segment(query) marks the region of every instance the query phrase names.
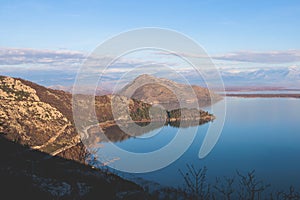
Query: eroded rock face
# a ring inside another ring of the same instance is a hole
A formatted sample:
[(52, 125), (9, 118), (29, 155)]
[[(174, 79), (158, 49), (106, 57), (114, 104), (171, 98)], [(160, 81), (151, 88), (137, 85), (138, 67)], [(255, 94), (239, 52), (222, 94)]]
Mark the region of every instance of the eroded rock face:
[[(56, 152), (64, 146), (80, 142), (78, 138), (75, 142), (74, 139), (77, 135), (75, 130), (70, 120), (58, 109), (54, 106), (46, 102), (42, 101), (35, 89), (22, 82), (21, 80), (8, 77), (0, 77), (0, 131), (7, 138), (18, 143), (29, 146), (50, 154)], [(45, 88), (41, 88), (49, 95), (56, 96)]]
[(0, 99), (7, 100), (18, 100), (35, 101), (39, 101), (39, 97), (36, 95), (36, 91), (30, 87), (24, 84), (19, 80), (14, 79), (10, 77), (1, 77), (0, 80)]

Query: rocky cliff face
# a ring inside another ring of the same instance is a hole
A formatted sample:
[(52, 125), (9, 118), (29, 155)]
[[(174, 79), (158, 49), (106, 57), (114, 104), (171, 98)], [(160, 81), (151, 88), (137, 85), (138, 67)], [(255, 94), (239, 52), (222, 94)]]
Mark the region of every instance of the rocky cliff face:
[(0, 131), (4, 136), (10, 140), (53, 155), (60, 155), (64, 153), (63, 157), (73, 159), (79, 161), (84, 162), (84, 153), (78, 154), (79, 149), (82, 150), (82, 145), (72, 123), (71, 114), (71, 107), (70, 103), (71, 95), (59, 91), (51, 90), (23, 80), (9, 77), (0, 77)]

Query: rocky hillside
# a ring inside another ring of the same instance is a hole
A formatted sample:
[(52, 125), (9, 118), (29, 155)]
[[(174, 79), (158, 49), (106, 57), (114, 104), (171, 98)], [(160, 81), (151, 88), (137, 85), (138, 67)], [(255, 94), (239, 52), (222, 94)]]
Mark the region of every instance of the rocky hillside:
[[(75, 129), (72, 114), (72, 94), (63, 91), (50, 89), (25, 80), (15, 78), (0, 76), (0, 131), (1, 135), (12, 141), (22, 144), (49, 154), (53, 156), (57, 155), (65, 158), (83, 162), (85, 161), (87, 153)], [(183, 110), (174, 110), (166, 112), (158, 107), (154, 107), (150, 104), (134, 99), (130, 99), (126, 97), (122, 96), (105, 95), (105, 96), (95, 96), (95, 106), (97, 118), (99, 122), (119, 120), (125, 121), (131, 118), (135, 121), (149, 121), (151, 118), (156, 121), (161, 121), (172, 122), (181, 120), (197, 120), (201, 123), (211, 121), (215, 117), (204, 111), (181, 109)], [(118, 112), (117, 118), (113, 116), (111, 105), (113, 100), (118, 103), (114, 106)], [(123, 107), (129, 104), (129, 114)], [(86, 118), (83, 112), (81, 117)], [(151, 99), (156, 97), (151, 95)], [(135, 80), (139, 82), (140, 78)], [(181, 87), (185, 87), (178, 84)]]
[[(52, 155), (58, 155), (66, 158), (84, 162), (85, 158), (84, 148), (75, 129), (72, 114), (72, 94), (63, 91), (50, 89), (25, 80), (8, 77), (0, 76), (0, 132), (8, 139)], [(202, 111), (184, 110), (171, 111), (167, 113), (157, 107), (153, 108), (150, 104), (137, 100), (121, 96), (106, 95), (104, 96), (95, 96), (95, 102), (96, 114), (99, 122), (119, 120), (127, 121), (130, 117), (135, 121), (149, 121), (150, 117), (149, 113), (151, 113), (151, 118), (157, 121), (165, 120), (168, 121), (189, 120), (202, 120), (203, 123), (214, 119), (212, 115)], [(115, 120), (111, 108), (112, 99), (118, 103), (114, 106), (118, 112), (118, 116)], [(124, 105), (129, 105), (129, 113), (125, 112)], [(154, 112), (149, 112), (152, 107)], [(82, 117), (87, 118), (83, 113)], [(140, 78), (135, 80), (139, 82)], [(150, 99), (156, 98), (151, 96)], [(146, 95), (153, 94), (151, 92)]]
[[(28, 190), (34, 190), (36, 195), (46, 196), (50, 199), (74, 199), (74, 194), (77, 198), (81, 193), (88, 195), (92, 192), (99, 195), (103, 190), (98, 191), (97, 184), (108, 184), (107, 190), (111, 192), (110, 195), (114, 196), (122, 191), (135, 191), (142, 192), (141, 188), (134, 184), (111, 174), (107, 174), (98, 170), (94, 172), (91, 166), (85, 164), (88, 154), (75, 127), (72, 115), (72, 95), (66, 92), (47, 88), (22, 79), (0, 76), (0, 140), (1, 146), (0, 163), (1, 186), (7, 188), (7, 191), (20, 190), (24, 184)], [(99, 122), (105, 123), (109, 122), (113, 124), (115, 120), (120, 120), (124, 122), (130, 117), (135, 121), (146, 122), (151, 118), (158, 121), (163, 120), (168, 123), (183, 120), (197, 120), (197, 124), (213, 120), (214, 116), (204, 111), (183, 109), (181, 110), (174, 110), (166, 112), (160, 108), (144, 102), (122, 96), (105, 95), (105, 96), (95, 96), (95, 103), (96, 115)], [(119, 102), (124, 102), (114, 106), (119, 113), (118, 118), (114, 118), (111, 107), (113, 99)], [(123, 106), (129, 104), (129, 113), (124, 112)], [(22, 184), (16, 184), (17, 180), (20, 180)], [(81, 181), (76, 181), (75, 174)], [(86, 117), (84, 112), (81, 117)]]
[[(0, 131), (1, 135), (10, 140), (20, 144), (25, 145), (49, 154), (53, 156), (57, 155), (65, 158), (83, 162), (85, 161), (87, 152), (80, 140), (80, 136), (76, 133), (72, 115), (72, 94), (63, 91), (50, 89), (25, 80), (15, 78), (0, 76)], [(103, 96), (96, 96), (95, 99), (96, 114), (99, 122), (111, 121), (114, 120), (111, 108), (111, 103), (113, 96), (109, 95)], [(129, 99), (125, 97), (118, 97), (123, 101), (128, 101), (131, 112), (130, 114), (135, 121), (145, 117), (149, 109), (150, 105), (134, 100)]]
[[(107, 196), (108, 199), (123, 199), (128, 195), (145, 195), (142, 188), (113, 174), (95, 169), (88, 165), (84, 164), (87, 156), (87, 152), (76, 131), (73, 123), (71, 101), (72, 95), (65, 92), (46, 88), (25, 80), (8, 77), (0, 76), (0, 144), (1, 148), (0, 159), (0, 185), (2, 193), (2, 198), (7, 199), (94, 199), (100, 196)], [(104, 107), (108, 109), (108, 101), (109, 97), (97, 97), (97, 106), (105, 105)], [(112, 118), (108, 112), (106, 118)], [(101, 115), (100, 120), (107, 120)]]
[(70, 158), (79, 161), (84, 162), (85, 157), (82, 145), (80, 141), (80, 137), (77, 135), (72, 122), (70, 101), (71, 95), (65, 93), (60, 91), (50, 90), (30, 82), (9, 77), (0, 77), (0, 131), (7, 139), (47, 153), (53, 156), (55, 155), (59, 155), (66, 158)]
[[(166, 109), (171, 110), (180, 108), (178, 99), (174, 93), (174, 90), (178, 94), (183, 101), (182, 101), (187, 108), (193, 102), (198, 102), (200, 107), (207, 106), (221, 99), (221, 97), (206, 88), (203, 88), (195, 85), (191, 86), (183, 84), (178, 83), (167, 79), (159, 78), (146, 74), (139, 76), (121, 90), (119, 94), (125, 96), (145, 102), (151, 104), (158, 104), (163, 105)], [(194, 95), (192, 92), (193, 89)]]

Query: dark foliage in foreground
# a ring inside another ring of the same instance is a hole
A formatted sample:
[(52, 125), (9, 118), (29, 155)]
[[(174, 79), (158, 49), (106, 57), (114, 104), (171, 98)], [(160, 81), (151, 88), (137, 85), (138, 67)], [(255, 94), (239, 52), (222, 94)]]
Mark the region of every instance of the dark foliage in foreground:
[(0, 144), (1, 148), (0, 155), (0, 198), (3, 199), (64, 199), (123, 199), (139, 197), (145, 197), (145, 193), (141, 187), (129, 181), (123, 179), (116, 175), (96, 169), (94, 169), (90, 166), (79, 163), (75, 161), (69, 160), (59, 157), (52, 157), (48, 154), (37, 151), (7, 140), (0, 136)]
[(206, 167), (197, 169), (192, 165), (187, 165), (187, 169), (184, 173), (181, 169), (179, 171), (183, 178), (185, 182), (186, 187), (182, 191), (182, 195), (184, 199), (207, 200), (217, 200), (221, 199), (226, 200), (300, 200), (300, 193), (292, 186), (287, 190), (279, 191), (273, 191), (270, 184), (266, 184), (261, 180), (257, 179), (256, 175), (254, 170), (245, 174), (237, 171), (235, 177), (230, 177), (216, 178), (216, 181), (212, 184), (208, 183), (206, 174), (207, 170)]

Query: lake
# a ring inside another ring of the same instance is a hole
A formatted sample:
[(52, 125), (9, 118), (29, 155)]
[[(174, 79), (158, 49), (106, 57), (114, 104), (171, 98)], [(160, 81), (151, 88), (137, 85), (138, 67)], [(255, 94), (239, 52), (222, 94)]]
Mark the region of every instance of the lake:
[[(163, 186), (179, 187), (184, 185), (184, 181), (178, 170), (186, 171), (186, 164), (192, 164), (198, 168), (206, 166), (208, 169), (207, 175), (209, 182), (213, 183), (216, 177), (231, 176), (236, 176), (236, 169), (244, 173), (255, 169), (258, 179), (262, 179), (266, 183), (271, 183), (273, 188), (285, 189), (292, 185), (299, 189), (300, 185), (300, 100), (289, 98), (250, 98), (226, 97), (227, 109), (226, 121), (221, 135), (216, 145), (207, 157), (203, 159), (198, 158), (199, 149), (203, 141), (207, 129), (211, 123), (217, 123), (218, 117), (215, 121), (199, 126), (196, 137), (192, 144), (184, 154), (180, 158), (170, 165), (160, 170), (148, 173), (134, 174), (119, 172), (115, 173), (127, 178), (141, 183), (141, 181), (152, 183), (156, 182)], [(161, 148), (171, 140), (176, 134), (178, 128), (169, 126), (165, 126), (160, 129), (159, 133), (153, 136), (153, 132), (148, 132), (143, 136), (152, 136), (146, 139), (133, 137), (126, 138), (114, 143), (121, 148), (129, 151), (141, 153), (155, 150)], [(184, 128), (184, 132), (179, 134), (188, 134), (191, 128)], [(153, 162), (162, 162), (159, 160), (153, 160)]]

